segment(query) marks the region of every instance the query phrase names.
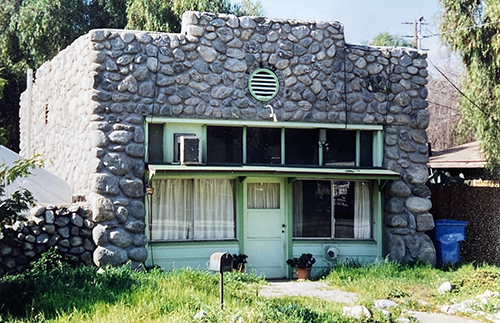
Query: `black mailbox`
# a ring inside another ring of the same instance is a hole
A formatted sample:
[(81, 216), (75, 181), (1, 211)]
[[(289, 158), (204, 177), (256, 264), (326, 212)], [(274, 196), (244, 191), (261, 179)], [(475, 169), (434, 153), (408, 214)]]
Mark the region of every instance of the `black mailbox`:
[(210, 260), (210, 265), (209, 269), (215, 271), (219, 271), (220, 273), (225, 272), (231, 271), (233, 268), (233, 260), (232, 255), (226, 252), (216, 252), (211, 255)]

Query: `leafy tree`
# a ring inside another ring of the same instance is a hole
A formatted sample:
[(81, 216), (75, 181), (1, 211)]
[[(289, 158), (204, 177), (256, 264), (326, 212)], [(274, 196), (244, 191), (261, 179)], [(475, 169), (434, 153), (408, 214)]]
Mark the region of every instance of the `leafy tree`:
[(461, 104), (463, 116), (461, 126), (475, 131), (477, 136), (482, 142), (482, 147), (487, 157), (490, 169), (495, 174), (500, 175), (499, 161), (500, 151), (500, 34), (500, 2), (496, 0), (440, 0), (443, 7), (441, 19), (441, 39), (453, 50), (457, 51), (461, 57), (466, 70), (464, 77), (462, 90), (465, 95), (461, 99)]
[(7, 82), (5, 79), (1, 78), (0, 79), (0, 100), (3, 96), (3, 91), (4, 87)]
[(18, 114), (20, 94), (26, 89), (26, 69), (30, 67), (35, 69), (45, 61), (50, 59), (77, 38), (94, 28), (124, 28), (126, 24), (126, 0), (1, 0), (0, 5), (0, 77), (8, 81), (4, 88), (3, 97), (0, 101), (0, 126), (6, 129), (9, 148), (17, 151), (19, 138)]
[(30, 192), (25, 189), (17, 190), (11, 195), (7, 197), (5, 195), (5, 187), (13, 182), (20, 177), (26, 177), (30, 174), (29, 170), (37, 166), (41, 166), (41, 162), (36, 159), (25, 159), (14, 162), (14, 165), (9, 167), (5, 164), (0, 164), (0, 232), (6, 225), (11, 224), (19, 218), (21, 212), (29, 209), (29, 207), (33, 204), (34, 199)]
[(228, 0), (129, 0), (127, 8), (127, 17), (128, 23), (126, 29), (133, 29), (170, 32), (181, 32), (182, 14), (186, 11), (195, 11), (221, 13), (232, 13), (241, 16), (245, 15), (258, 16), (262, 15), (262, 7), (260, 2), (253, 3), (249, 0), (245, 0), (232, 6)]
[(231, 10), (234, 15), (239, 16), (262, 16), (263, 14), (263, 10), (262, 6), (260, 2), (255, 2), (255, 3), (249, 0), (242, 0), (241, 3), (237, 3), (233, 5)]
[(387, 32), (382, 32), (377, 35), (369, 44), (369, 45), (376, 46), (384, 46), (413, 47), (413, 45), (405, 40), (404, 38), (398, 35), (391, 34)]
[(26, 71), (28, 67), (36, 69), (45, 61), (50, 59), (80, 36), (95, 28), (136, 29), (171, 32), (180, 32), (182, 13), (187, 10), (193, 10), (226, 13), (234, 12), (239, 15), (256, 15), (262, 13), (260, 4), (245, 0), (240, 4), (231, 6), (229, 0), (0, 0), (0, 78), (6, 80), (8, 84), (0, 83), (0, 87), (4, 86), (3, 96), (0, 100), (0, 126), (5, 129), (9, 148), (18, 151), (19, 132), (18, 115), (20, 94), (26, 89)]

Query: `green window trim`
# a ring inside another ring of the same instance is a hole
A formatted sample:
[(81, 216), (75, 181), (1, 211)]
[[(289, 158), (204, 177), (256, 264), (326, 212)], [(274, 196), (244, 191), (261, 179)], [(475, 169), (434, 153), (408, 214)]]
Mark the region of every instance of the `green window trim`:
[[(202, 155), (203, 161), (207, 161), (207, 126), (230, 126), (243, 128), (243, 143), (246, 143), (248, 127), (281, 128), (281, 165), (285, 165), (285, 129), (336, 129), (341, 130), (356, 131), (355, 164), (356, 168), (360, 167), (360, 157), (361, 151), (360, 146), (360, 131), (370, 131), (373, 133), (372, 146), (372, 165), (368, 168), (380, 168), (383, 164), (384, 152), (383, 125), (353, 125), (314, 123), (293, 123), (281, 122), (273, 123), (262, 121), (251, 121), (233, 120), (229, 121), (213, 120), (202, 120), (159, 117), (152, 122), (148, 121), (145, 122), (145, 134), (148, 139), (148, 124), (164, 124), (163, 138), (164, 146), (164, 158), (163, 163), (171, 163), (169, 155), (169, 142), (167, 130), (169, 126), (181, 127), (185, 125), (189, 127), (200, 127), (200, 131), (202, 139)], [(247, 164), (247, 147), (243, 144), (243, 165)], [(318, 158), (321, 164), (323, 161), (323, 150), (319, 148), (319, 154)], [(148, 156), (149, 144), (146, 140), (146, 151), (145, 157), (148, 162)], [(319, 166), (323, 168), (329, 166)], [(343, 167), (347, 169), (353, 167)]]

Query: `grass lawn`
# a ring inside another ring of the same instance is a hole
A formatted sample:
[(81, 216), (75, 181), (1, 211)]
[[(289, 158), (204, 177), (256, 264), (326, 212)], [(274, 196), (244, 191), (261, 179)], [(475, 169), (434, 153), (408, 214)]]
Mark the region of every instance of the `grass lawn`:
[[(92, 267), (71, 267), (55, 255), (44, 257), (29, 271), (20, 275), (3, 277), (0, 281), (0, 322), (104, 322), (108, 323), (139, 322), (235, 322), (395, 322), (402, 309), (436, 311), (439, 305), (472, 298), (486, 290), (499, 291), (500, 271), (498, 267), (484, 266), (476, 268), (470, 265), (463, 266), (457, 269), (440, 270), (424, 265), (411, 266), (391, 263), (383, 263), (361, 266), (350, 264), (339, 264), (319, 278), (334, 287), (359, 294), (358, 304), (372, 308), (376, 299), (390, 299), (400, 304), (391, 319), (374, 310), (374, 318), (362, 321), (342, 316), (343, 304), (303, 297), (287, 297), (276, 299), (266, 299), (259, 296), (258, 290), (266, 281), (251, 274), (225, 273), (225, 309), (220, 311), (219, 296), (219, 276), (209, 271), (184, 269), (166, 272), (158, 269), (139, 272), (123, 268), (105, 270), (99, 273)], [(499, 311), (500, 297), (494, 297), (481, 309), (488, 313)], [(444, 295), (437, 294), (437, 289), (444, 281), (449, 281), (456, 287), (453, 291)], [(196, 314), (202, 311), (206, 313), (202, 318), (195, 318)]]

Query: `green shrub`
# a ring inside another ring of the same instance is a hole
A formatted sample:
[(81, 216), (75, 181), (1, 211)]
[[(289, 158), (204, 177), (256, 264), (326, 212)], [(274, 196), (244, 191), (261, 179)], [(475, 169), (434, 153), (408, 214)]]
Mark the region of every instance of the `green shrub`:
[(76, 308), (90, 309), (95, 302), (107, 302), (111, 303), (117, 300), (120, 295), (129, 291), (137, 281), (136, 273), (126, 268), (109, 269), (99, 274), (97, 268), (88, 266), (76, 266), (72, 259), (59, 255), (55, 249), (52, 249), (42, 255), (40, 259), (32, 264), (30, 269), (23, 273), (16, 275), (8, 275), (0, 278), (0, 314), (18, 317), (25, 317), (34, 312), (48, 319), (53, 318), (59, 313), (71, 311)]

